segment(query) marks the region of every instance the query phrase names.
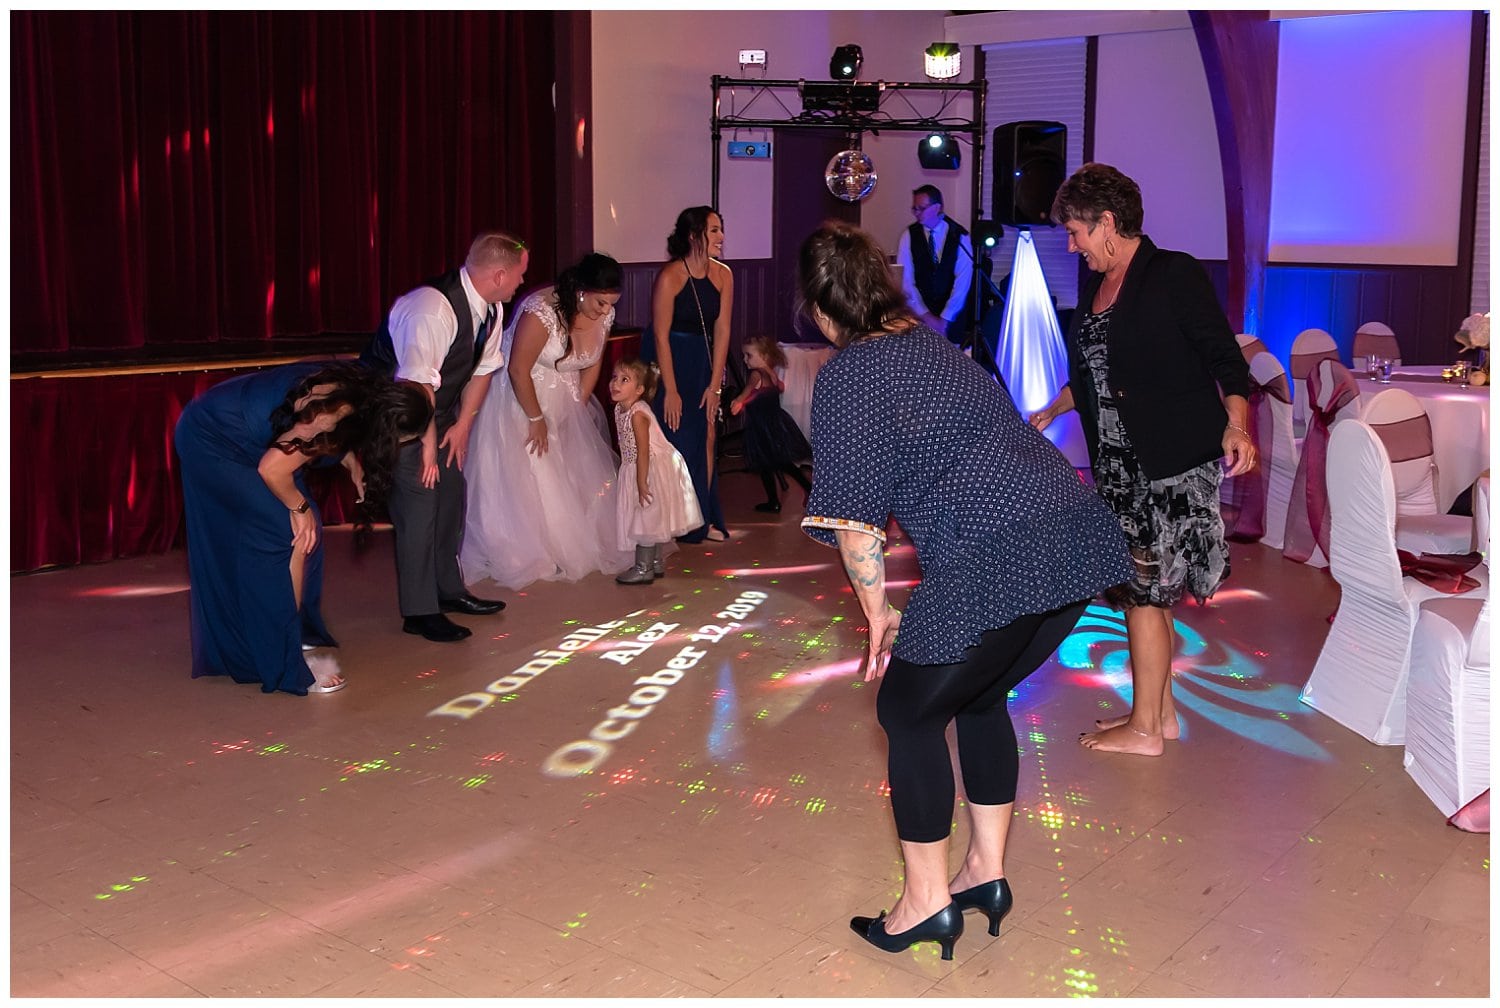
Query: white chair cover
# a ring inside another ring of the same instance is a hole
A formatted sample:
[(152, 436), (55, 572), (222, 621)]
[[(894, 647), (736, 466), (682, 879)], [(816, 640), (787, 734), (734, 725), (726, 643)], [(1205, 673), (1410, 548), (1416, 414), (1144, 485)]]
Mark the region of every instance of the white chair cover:
[(1383, 323), (1377, 322), (1367, 322), (1359, 327), (1355, 332), (1352, 345), (1352, 369), (1356, 372), (1362, 373), (1367, 370), (1369, 356), (1375, 356), (1400, 364), (1402, 352), (1392, 329)]
[(1398, 547), (1413, 553), (1464, 553), (1470, 550), (1473, 540), (1474, 521), (1470, 517), (1442, 514), (1438, 509), (1435, 490), (1437, 470), (1433, 456), (1431, 426), (1421, 401), (1404, 389), (1390, 388), (1377, 393), (1363, 410), (1362, 419), (1373, 427), (1386, 446), (1395, 482), (1397, 519), (1396, 538)]
[(1471, 550), (1481, 552), (1487, 560), (1490, 549), (1490, 511), (1491, 503), (1489, 475), (1487, 471), (1475, 482), (1472, 498), (1472, 509), (1474, 513), (1474, 532)]
[(1287, 514), (1298, 463), (1298, 451), (1293, 432), (1293, 409), (1285, 371), (1275, 356), (1268, 352), (1260, 352), (1249, 362), (1253, 381), (1268, 390), (1266, 404), (1271, 412), (1272, 428), (1269, 432), (1257, 429), (1257, 454), (1266, 476), (1265, 534), (1260, 541), (1267, 546), (1280, 550), (1283, 545)]
[(782, 347), (788, 362), (782, 374), (785, 387), (781, 399), (782, 408), (793, 418), (806, 437), (810, 438), (810, 412), (813, 388), (817, 372), (835, 352), (831, 346), (801, 346), (783, 343)]
[(1251, 334), (1242, 333), (1235, 335), (1247, 365), (1259, 353), (1268, 352), (1268, 348), (1258, 337)]
[(1446, 596), (1413, 578), (1404, 578), (1395, 550), (1395, 488), (1385, 450), (1374, 430), (1360, 420), (1349, 417), (1332, 427), (1326, 468), (1331, 517), (1329, 569), (1342, 590), (1340, 605), (1311, 675), (1301, 693), (1302, 701), (1376, 744), (1401, 744), (1405, 737), (1405, 696), (1412, 637), (1421, 602)]
[(1306, 381), (1308, 375), (1320, 360), (1328, 359), (1339, 360), (1337, 345), (1329, 333), (1321, 329), (1313, 328), (1302, 331), (1293, 341), (1290, 352), (1290, 365), (1288, 369), (1294, 401), (1294, 429), (1299, 438), (1305, 431), (1308, 412), (1307, 404)]
[(1413, 638), (1407, 705), (1407, 727), (1404, 760), (1405, 770), (1447, 818), (1490, 787), (1489, 601), (1461, 594), (1423, 603)]

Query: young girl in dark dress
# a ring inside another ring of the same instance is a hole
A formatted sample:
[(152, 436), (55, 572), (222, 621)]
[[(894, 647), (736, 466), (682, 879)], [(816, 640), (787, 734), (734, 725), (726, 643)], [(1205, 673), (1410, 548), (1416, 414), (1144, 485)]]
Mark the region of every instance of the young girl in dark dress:
[(786, 358), (774, 336), (760, 335), (747, 340), (742, 350), (748, 376), (744, 389), (732, 402), (730, 408), (733, 415), (745, 414), (744, 445), (747, 468), (759, 475), (766, 492), (766, 501), (754, 506), (757, 511), (779, 514), (781, 507), (777, 487), (778, 479), (783, 486), (788, 475), (801, 486), (805, 493), (811, 493), (811, 483), (801, 470), (799, 463), (811, 458), (811, 448), (796, 423), (780, 406), (780, 396), (785, 387), (776, 370), (786, 366)]

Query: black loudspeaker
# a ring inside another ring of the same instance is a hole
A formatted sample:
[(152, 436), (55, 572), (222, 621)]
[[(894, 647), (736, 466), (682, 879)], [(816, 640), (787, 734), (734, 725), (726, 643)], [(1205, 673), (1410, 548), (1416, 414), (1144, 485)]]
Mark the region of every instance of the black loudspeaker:
[(1063, 123), (1046, 121), (1017, 121), (1000, 126), (994, 129), (992, 147), (994, 162), (992, 217), (1010, 226), (1056, 226), (1049, 216), (1052, 202), (1065, 177), (1066, 127)]

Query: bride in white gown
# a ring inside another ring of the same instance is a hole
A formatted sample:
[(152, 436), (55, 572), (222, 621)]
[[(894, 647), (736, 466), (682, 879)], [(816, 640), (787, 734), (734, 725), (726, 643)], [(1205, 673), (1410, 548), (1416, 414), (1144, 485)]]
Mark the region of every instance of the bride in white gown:
[(508, 380), (493, 382), (476, 419), (466, 462), (467, 512), (460, 559), (466, 582), (486, 578), (515, 590), (537, 580), (576, 580), (596, 571), (612, 575), (630, 566), (634, 554), (617, 542), (615, 490), (619, 462), (609, 442), (605, 417), (593, 394), (621, 287), (621, 266), (608, 256), (592, 252), (560, 275), (555, 286), (530, 293), (522, 302), (502, 339)]

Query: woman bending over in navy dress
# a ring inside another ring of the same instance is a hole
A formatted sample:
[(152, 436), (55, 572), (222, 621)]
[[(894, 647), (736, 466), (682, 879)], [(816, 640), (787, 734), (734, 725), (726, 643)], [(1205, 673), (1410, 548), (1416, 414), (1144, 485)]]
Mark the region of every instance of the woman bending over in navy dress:
[(308, 464), (339, 459), (354, 481), (358, 498), (374, 503), (385, 498), (398, 443), (424, 431), (432, 410), (419, 386), (391, 381), (357, 365), (334, 362), (301, 362), (234, 378), (203, 392), (186, 406), (174, 430), (183, 484), (189, 566), (193, 676), (228, 675), (237, 682), (259, 684), (263, 693), (283, 691), (297, 695), (341, 689), (346, 681), (327, 665), (315, 676), (304, 654), (304, 646), (336, 645), (321, 616), (322, 561), (319, 512), (308, 493), (303, 471)]

